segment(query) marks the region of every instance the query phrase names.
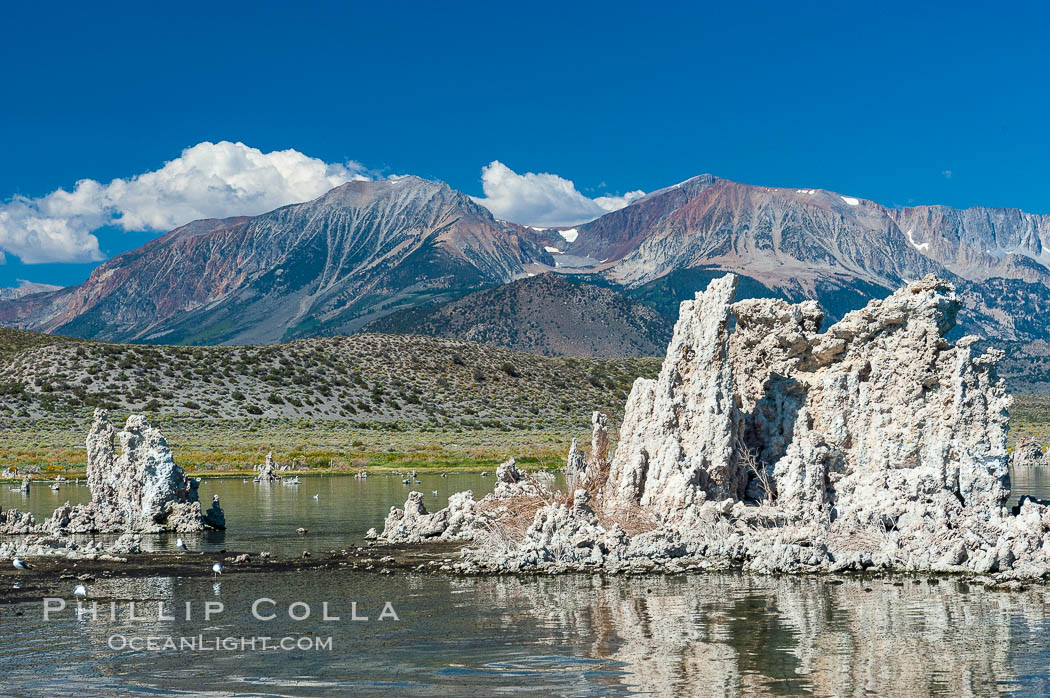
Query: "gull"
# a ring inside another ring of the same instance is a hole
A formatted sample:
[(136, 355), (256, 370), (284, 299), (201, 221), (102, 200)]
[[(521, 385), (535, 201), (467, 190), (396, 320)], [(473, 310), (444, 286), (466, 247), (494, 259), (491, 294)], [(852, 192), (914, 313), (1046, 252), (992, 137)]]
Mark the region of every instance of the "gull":
[(220, 562), (215, 562), (212, 567), (213, 575), (221, 575), (222, 571), (222, 566)]
[(408, 485), (409, 483), (410, 485), (410, 480), (406, 478), (402, 480), (402, 484)]
[(436, 495), (438, 494), (438, 490), (432, 490), (432, 494)]
[(16, 569), (21, 570), (27, 570), (32, 568), (28, 565), (22, 560), (18, 557), (14, 557), (13, 561), (13, 565)]
[(176, 542), (176, 546), (178, 550), (186, 551), (187, 549), (185, 542), (179, 537)]
[(87, 593), (85, 585), (81, 584), (75, 587), (74, 592), (74, 596), (79, 597), (86, 597)]
[(318, 500), (320, 495), (316, 494), (312, 496), (314, 500)]

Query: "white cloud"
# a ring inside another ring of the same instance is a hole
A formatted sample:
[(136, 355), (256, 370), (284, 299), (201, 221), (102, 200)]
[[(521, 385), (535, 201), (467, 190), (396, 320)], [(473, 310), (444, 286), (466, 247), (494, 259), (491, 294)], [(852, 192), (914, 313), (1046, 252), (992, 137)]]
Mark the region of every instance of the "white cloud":
[(17, 256), (25, 263), (98, 261), (104, 259), (93, 231), (110, 224), (131, 231), (165, 231), (196, 219), (260, 214), (287, 204), (310, 200), (347, 181), (368, 178), (358, 162), (328, 163), (291, 149), (266, 153), (242, 144), (224, 141), (217, 143), (203, 142), (191, 147), (159, 169), (105, 184), (89, 179), (78, 181), (72, 191), (61, 189), (35, 199), (17, 196), (0, 206), (0, 250)]
[(634, 191), (621, 196), (607, 196), (588, 198), (578, 191), (573, 182), (554, 174), (544, 173), (532, 173), (518, 174), (499, 161), (493, 161), (482, 169), (482, 183), (485, 196), (474, 198), (478, 203), (486, 207), (498, 218), (526, 225), (550, 227), (572, 225), (590, 221), (608, 212), (622, 208), (632, 201), (644, 195), (642, 191)]

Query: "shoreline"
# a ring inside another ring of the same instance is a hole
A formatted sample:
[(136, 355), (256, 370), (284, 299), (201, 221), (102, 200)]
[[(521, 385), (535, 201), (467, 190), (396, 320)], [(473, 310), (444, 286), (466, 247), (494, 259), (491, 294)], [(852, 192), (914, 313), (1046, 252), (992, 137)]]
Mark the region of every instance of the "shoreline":
[[(352, 478), (363, 471), (370, 476), (385, 476), (403, 474), (405, 469), (386, 466), (366, 466), (359, 469), (347, 470), (326, 469), (322, 470), (294, 470), (282, 471), (278, 474), (283, 478), (300, 477), (322, 477), (327, 476)], [(186, 475), (191, 478), (222, 479), (254, 478), (259, 472), (255, 470), (238, 470), (218, 471), (185, 469)], [(498, 464), (493, 465), (465, 465), (452, 468), (439, 467), (419, 468), (409, 468), (406, 470), (419, 470), (418, 474), (471, 474), (485, 472), (493, 472)], [(53, 483), (58, 475), (66, 479), (59, 482), (69, 482), (74, 479), (86, 480), (86, 470), (78, 471), (54, 471), (46, 475), (34, 476), (30, 483)], [(530, 471), (557, 472), (564, 468), (560, 463), (531, 468)], [(0, 485), (12, 483), (17, 484), (21, 482), (20, 478), (0, 478)]]
[[(287, 423), (242, 423), (231, 420), (188, 420), (169, 422), (163, 419), (159, 424), (176, 461), (193, 477), (219, 473), (240, 474), (262, 464), (270, 452), (277, 464), (309, 472), (359, 472), (491, 470), (511, 455), (531, 470), (563, 465), (572, 438), (586, 439), (590, 433), (585, 424), (573, 429), (556, 427), (506, 431), (491, 429), (464, 431), (414, 429), (394, 432), (367, 431), (345, 423), (318, 423), (301, 428)], [(0, 474), (11, 468), (40, 470), (38, 477), (81, 476), (85, 469), (87, 456), (83, 437), (91, 426), (89, 420), (64, 423), (56, 418), (0, 423)]]
[[(910, 584), (936, 585), (942, 582), (969, 583), (990, 591), (1022, 592), (1033, 586), (1046, 587), (1046, 580), (960, 573), (883, 570), (876, 572), (846, 570), (833, 572), (763, 573), (727, 561), (695, 560), (669, 567), (650, 560), (640, 566), (629, 564), (618, 570), (598, 566), (554, 565), (512, 572), (484, 570), (454, 560), (467, 543), (432, 543), (406, 545), (367, 545), (313, 554), (308, 557), (264, 557), (260, 554), (227, 551), (179, 553), (134, 553), (115, 559), (74, 559), (61, 556), (44, 556), (27, 558), (33, 566), (29, 571), (0, 568), (0, 607), (37, 601), (49, 596), (65, 598), (77, 583), (89, 584), (100, 579), (171, 577), (211, 577), (211, 563), (223, 562), (223, 576), (284, 572), (342, 571), (381, 575), (397, 572), (483, 578), (512, 577), (521, 579), (571, 575), (613, 577), (673, 576), (728, 573), (760, 577), (821, 579), (832, 585), (853, 582), (888, 581), (895, 586)], [(88, 596), (90, 601), (125, 601), (134, 599), (97, 598)], [(236, 562), (238, 556), (248, 555), (247, 561)]]

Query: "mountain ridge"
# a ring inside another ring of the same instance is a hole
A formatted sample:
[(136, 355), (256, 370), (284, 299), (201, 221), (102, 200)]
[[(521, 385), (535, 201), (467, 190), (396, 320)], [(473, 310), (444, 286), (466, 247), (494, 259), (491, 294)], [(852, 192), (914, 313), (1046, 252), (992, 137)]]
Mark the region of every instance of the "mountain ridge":
[(368, 182), (350, 181), (309, 202), (286, 206), (258, 216), (193, 222), (99, 265), (85, 284), (22, 302), (0, 303), (0, 322), (16, 327), (110, 340), (177, 343), (269, 343), (313, 334), (344, 334), (355, 330), (376, 304), (405, 293), (429, 298), (455, 288), (470, 289), (522, 276), (525, 265), (549, 255), (511, 226), (497, 223), (490, 213), (446, 184), (413, 177)]
[[(98, 266), (84, 285), (0, 301), (0, 324), (79, 337), (166, 344), (255, 344), (354, 333), (389, 315), (424, 306), (492, 300), (480, 291), (550, 272), (584, 277), (673, 319), (679, 302), (693, 295), (712, 275), (738, 273), (751, 293), (797, 300), (817, 298), (832, 319), (932, 272), (955, 283), (963, 300), (963, 328), (1014, 343), (1050, 338), (1050, 321), (1039, 311), (1050, 299), (1050, 216), (986, 207), (959, 209), (935, 205), (891, 209), (871, 200), (824, 190), (748, 185), (704, 174), (647, 194), (620, 209), (570, 229), (540, 229), (497, 220), (487, 209), (445, 183), (411, 176), (342, 184), (313, 201), (289, 205), (258, 216), (194, 221)], [(581, 289), (523, 284), (515, 288), (518, 312), (536, 313), (542, 302)], [(616, 304), (585, 289), (572, 303), (591, 308), (578, 315), (612, 321)], [(648, 333), (641, 315), (633, 313), (634, 325), (620, 323), (617, 331), (637, 337)], [(506, 342), (517, 318), (512, 316), (488, 330)], [(598, 319), (590, 331), (595, 337), (574, 337), (593, 346), (602, 323)], [(537, 339), (529, 348), (544, 351), (552, 341)], [(537, 298), (526, 301), (520, 289), (534, 289)]]

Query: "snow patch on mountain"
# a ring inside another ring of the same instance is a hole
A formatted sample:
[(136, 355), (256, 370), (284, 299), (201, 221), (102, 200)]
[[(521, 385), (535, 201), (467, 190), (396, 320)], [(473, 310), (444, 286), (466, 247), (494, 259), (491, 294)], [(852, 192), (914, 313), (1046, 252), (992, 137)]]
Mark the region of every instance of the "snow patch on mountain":
[(906, 232), (906, 235), (909, 242), (914, 248), (922, 252), (927, 252), (930, 246), (929, 242), (923, 243), (917, 243), (914, 238), (912, 229), (908, 229)]

